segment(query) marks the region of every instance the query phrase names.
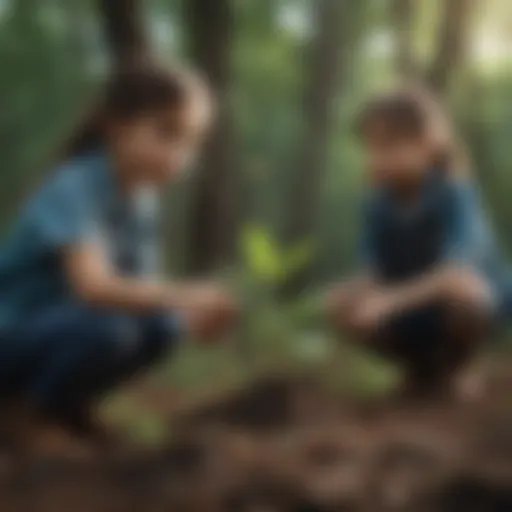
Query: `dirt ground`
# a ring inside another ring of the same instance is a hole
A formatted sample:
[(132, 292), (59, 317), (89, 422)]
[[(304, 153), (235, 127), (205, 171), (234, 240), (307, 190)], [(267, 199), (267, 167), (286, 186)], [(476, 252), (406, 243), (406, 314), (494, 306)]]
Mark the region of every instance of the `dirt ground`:
[(488, 512), (512, 510), (512, 372), (509, 364), (493, 369), (485, 394), (471, 403), (416, 403), (405, 406), (383, 399), (363, 403), (335, 397), (312, 380), (278, 377), (265, 379), (248, 388), (180, 413), (172, 417), (172, 436), (163, 448), (152, 450), (127, 449), (114, 455), (105, 454), (85, 463), (71, 460), (37, 460), (18, 467), (0, 466), (0, 512), (7, 512), (164, 512), (333, 512), (337, 511)]

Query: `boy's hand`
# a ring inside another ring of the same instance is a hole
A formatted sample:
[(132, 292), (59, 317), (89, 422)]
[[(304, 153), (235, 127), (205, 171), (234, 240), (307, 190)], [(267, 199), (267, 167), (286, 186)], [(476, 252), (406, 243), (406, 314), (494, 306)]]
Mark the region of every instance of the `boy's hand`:
[(356, 325), (361, 328), (367, 330), (376, 330), (390, 315), (396, 311), (396, 296), (391, 292), (384, 290), (375, 290), (373, 293), (369, 294), (367, 299), (363, 302), (361, 304), (357, 312)]

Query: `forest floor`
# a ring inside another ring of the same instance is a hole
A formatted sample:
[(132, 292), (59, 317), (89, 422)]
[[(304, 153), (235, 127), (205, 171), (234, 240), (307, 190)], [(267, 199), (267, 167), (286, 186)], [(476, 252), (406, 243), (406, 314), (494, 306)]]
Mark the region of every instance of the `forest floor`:
[(5, 469), (0, 476), (0, 511), (5, 512), (160, 512), (333, 512), (337, 511), (372, 512), (400, 511), (421, 512), (504, 512), (512, 509), (512, 362), (493, 363), (485, 394), (469, 403), (414, 403), (404, 406), (385, 398), (367, 400), (341, 399), (313, 379), (281, 376), (267, 377), (248, 386), (203, 403), (171, 410), (168, 391), (159, 394), (157, 389), (140, 389), (148, 407), (158, 409), (169, 426), (168, 440), (158, 447), (131, 448), (82, 463), (71, 460), (35, 460), (15, 469)]

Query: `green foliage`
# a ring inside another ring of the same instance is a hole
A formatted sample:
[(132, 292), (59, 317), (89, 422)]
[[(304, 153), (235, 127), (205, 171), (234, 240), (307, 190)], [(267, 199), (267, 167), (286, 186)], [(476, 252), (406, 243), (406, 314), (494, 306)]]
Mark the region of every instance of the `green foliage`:
[(313, 254), (313, 246), (311, 241), (307, 240), (299, 243), (289, 249), (285, 249), (281, 247), (278, 240), (271, 233), (260, 227), (254, 226), (247, 226), (242, 233), (242, 250), (246, 266), (256, 281), (262, 281), (276, 287), (282, 285), (285, 281), (304, 268), (311, 261)]
[(290, 299), (286, 299), (280, 296), (279, 291), (287, 280), (300, 271), (310, 262), (314, 252), (312, 241), (305, 240), (289, 248), (284, 246), (266, 229), (260, 226), (250, 225), (243, 230), (241, 240), (241, 251), (243, 255), (243, 265), (234, 278), (245, 304), (242, 324), (243, 328), (238, 337), (242, 349), (241, 353), (251, 371), (266, 371), (270, 369), (291, 368), (318, 364), (330, 354), (332, 347), (323, 330), (319, 330), (316, 321), (321, 307), (319, 295), (309, 293)]
[(243, 248), (245, 260), (250, 271), (259, 279), (263, 281), (273, 283), (281, 281), (283, 272), (277, 242), (269, 233), (260, 228), (246, 228), (243, 234)]

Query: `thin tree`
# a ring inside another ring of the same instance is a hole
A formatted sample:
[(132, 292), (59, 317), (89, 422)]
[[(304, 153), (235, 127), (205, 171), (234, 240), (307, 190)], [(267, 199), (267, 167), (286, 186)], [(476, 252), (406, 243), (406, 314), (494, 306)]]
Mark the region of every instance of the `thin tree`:
[(401, 77), (406, 78), (418, 78), (418, 73), (417, 64), (415, 60), (414, 51), (414, 26), (415, 4), (414, 0), (393, 0), (392, 7), (392, 15), (396, 33), (396, 58), (395, 60), (396, 70)]
[(325, 176), (329, 158), (329, 136), (332, 128), (334, 104), (337, 94), (342, 63), (344, 41), (343, 18), (346, 0), (318, 0), (312, 4), (315, 32), (312, 40), (306, 48), (306, 62), (307, 78), (303, 103), (304, 119), (303, 142), (300, 147), (296, 182), (292, 184), (291, 215), (287, 236), (289, 242), (295, 242), (310, 236), (314, 229), (319, 203), (322, 182)]
[(185, 12), (190, 34), (190, 53), (195, 63), (208, 79), (216, 98), (217, 107), (215, 128), (207, 142), (200, 160), (191, 206), (189, 222), (190, 235), (187, 251), (189, 271), (196, 273), (208, 272), (231, 260), (234, 254), (236, 243), (237, 213), (233, 148), (232, 114), (230, 104), (230, 89), (232, 76), (231, 53), (234, 22), (230, 0), (188, 0), (185, 4)]
[(133, 60), (147, 53), (149, 46), (144, 24), (144, 18), (142, 10), (142, 3), (138, 0), (99, 0), (98, 4), (103, 21), (105, 38), (111, 54), (114, 65), (121, 65), (126, 62)]
[(450, 0), (443, 2), (444, 9), (437, 38), (438, 43), (430, 69), (427, 74), (428, 83), (440, 94), (444, 94), (449, 86), (453, 72), (461, 63), (465, 59), (467, 47), (467, 38), (473, 2), (473, 0)]

